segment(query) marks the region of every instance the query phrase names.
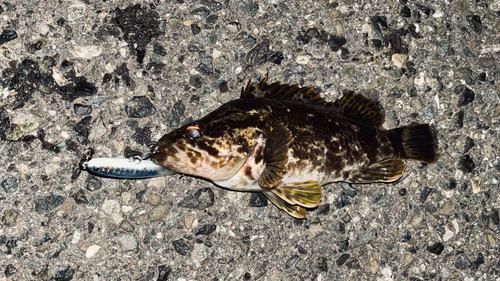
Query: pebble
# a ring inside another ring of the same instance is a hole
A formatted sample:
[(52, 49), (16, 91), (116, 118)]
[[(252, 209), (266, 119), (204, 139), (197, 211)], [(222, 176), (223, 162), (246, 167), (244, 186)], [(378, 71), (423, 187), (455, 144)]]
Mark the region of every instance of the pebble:
[(476, 15), (468, 15), (470, 16), (466, 16), (467, 21), (472, 30), (479, 34), (481, 33), (482, 29), (482, 24), (480, 16)]
[(285, 58), (283, 54), (284, 53), (280, 51), (278, 51), (273, 54), (273, 56), (272, 54), (268, 61), (269, 62), (279, 65), (281, 65), (281, 63), (284, 59)]
[(322, 256), (318, 256), (315, 262), (315, 264), (316, 268), (321, 272), (327, 272), (328, 270), (327, 258)]
[(86, 180), (85, 186), (85, 190), (86, 189), (90, 191), (95, 191), (101, 189), (102, 185), (102, 184), (101, 180), (97, 177), (93, 175), (89, 175)]
[(357, 247), (369, 244), (377, 239), (377, 232), (376, 230), (372, 230), (372, 231), (358, 234), (353, 244), (353, 247)]
[(184, 255), (186, 255), (193, 249), (189, 247), (184, 240), (184, 239), (180, 238), (182, 239), (174, 240), (172, 243), (174, 247), (174, 249), (178, 254), (186, 256)]
[(17, 273), (18, 271), (16, 267), (13, 266), (15, 265), (9, 264), (8, 264), (5, 269), (4, 273), (7, 278)]
[(291, 267), (296, 262), (299, 257), (299, 256), (295, 254), (296, 255), (294, 255), (287, 260), (285, 264), (285, 269), (287, 269)]
[(492, 209), (490, 215), (490, 221), (493, 225), (498, 226), (500, 224), (500, 220), (499, 211), (498, 209)]
[(103, 203), (101, 209), (102, 207), (103, 212), (111, 216), (115, 224), (120, 224), (122, 220), (123, 222), (123, 217), (121, 213), (121, 209), (120, 204), (117, 200), (111, 200), (105, 199)]
[(299, 55), (298, 57), (297, 55), (296, 62), (299, 64), (304, 65), (308, 64), (310, 60), (310, 56), (306, 55)]
[(407, 189), (405, 188), (401, 188), (398, 192), (399, 195), (401, 196), (405, 196), (407, 193)]
[(194, 18), (199, 19), (205, 19), (210, 14), (210, 10), (205, 7), (200, 7), (191, 11), (190, 13)]
[(171, 208), (168, 215), (167, 227), (172, 227), (177, 224), (183, 219), (182, 212), (181, 212), (176, 208)]
[[(245, 58), (248, 64), (252, 66), (256, 66), (266, 62), (269, 54), (270, 42), (268, 39), (266, 39), (252, 49), (246, 54)], [(248, 38), (251, 39), (251, 37)]]
[(466, 139), (463, 150), (463, 151), (462, 155), (463, 154), (467, 153), (473, 146), (474, 148), (475, 143), (474, 140), (467, 136)]
[(75, 114), (81, 116), (88, 115), (92, 113), (92, 107), (91, 105), (75, 104), (74, 103), (73, 107)]
[(205, 209), (212, 206), (214, 203), (214, 194), (211, 188), (207, 187), (208, 188), (202, 188), (198, 190), (194, 193), (194, 198), (198, 201), (200, 210), (201, 209)]
[(53, 272), (49, 280), (65, 281), (69, 281), (72, 280), (75, 273), (75, 269), (72, 269), (68, 267), (62, 266), (58, 266)]
[(161, 198), (158, 194), (154, 193), (147, 193), (145, 197), (147, 203), (152, 206), (158, 206), (161, 200)]
[(402, 243), (406, 243), (410, 241), (411, 239), (411, 233), (408, 231), (401, 231), (398, 237), (398, 242)]
[(208, 248), (203, 244), (199, 243), (195, 243), (193, 246), (193, 249), (191, 255), (192, 258), (197, 267), (200, 267), (202, 262), (207, 259), (209, 255)]
[(96, 245), (91, 245), (86, 251), (86, 257), (89, 258), (93, 257), (99, 250), (100, 248), (100, 246)]
[(194, 86), (192, 87), (198, 88), (198, 89), (202, 87), (203, 83), (203, 79), (201, 75), (191, 75), (189, 79), (189, 85)]
[(445, 202), (441, 208), (439, 209), (438, 214), (448, 216), (450, 215), (452, 208), (452, 203), (450, 202)]
[(208, 236), (209, 235), (217, 229), (217, 226), (213, 224), (202, 224), (204, 225), (200, 225), (193, 230), (193, 233), (196, 235), (204, 235)]
[(125, 110), (129, 118), (143, 118), (152, 115), (156, 113), (156, 109), (150, 101), (146, 96), (134, 96), (125, 106)]
[(438, 242), (427, 247), (427, 251), (428, 251), (436, 255), (440, 255), (444, 249), (444, 245), (442, 243)]
[(166, 265), (160, 265), (158, 268), (158, 279), (157, 277), (156, 281), (167, 281), (169, 277), (169, 276), (172, 271), (171, 267)]
[(346, 254), (342, 254), (336, 261), (337, 266), (342, 266), (348, 259), (349, 261), (350, 255), (351, 254), (344, 253)]
[(488, 234), (487, 237), (488, 242), (491, 248), (495, 248), (496, 246), (496, 241), (494, 237), (490, 234)]
[(128, 220), (123, 220), (120, 224), (120, 228), (128, 232), (133, 232), (135, 228), (134, 227)]
[(236, 11), (238, 15), (246, 21), (248, 21), (254, 17), (257, 13), (259, 9), (259, 5), (255, 2), (253, 2), (239, 1), (237, 5)]
[(127, 234), (120, 236), (117, 240), (117, 242), (122, 252), (127, 252), (136, 250), (138, 247), (138, 241), (135, 235), (133, 234)]
[(237, 22), (231, 22), (227, 24), (226, 23), (226, 27), (228, 30), (229, 31), (233, 33), (237, 33), (241, 28), (241, 24)]
[(44, 213), (52, 210), (60, 206), (64, 202), (66, 198), (62, 196), (56, 195), (49, 195), (34, 200), (35, 206), (35, 212), (40, 213)]
[(477, 176), (470, 179), (473, 194), (476, 194), (480, 192), (481, 190), (481, 178)]
[(20, 128), (17, 124), (11, 124), (7, 130), (5, 130), (6, 139), (12, 141), (16, 141), (20, 139), (23, 135), (23, 133)]
[(330, 211), (330, 204), (323, 204), (318, 206), (316, 211), (317, 215), (328, 215), (328, 214)]
[(36, 117), (34, 115), (30, 114), (26, 114), (18, 113), (11, 120), (11, 124), (15, 124), (18, 125), (21, 131), (26, 133), (34, 130), (39, 127), (39, 124)]
[(392, 55), (392, 61), (398, 68), (402, 68), (405, 64), (407, 57), (406, 55), (397, 53)]
[(99, 116), (93, 120), (90, 124), (90, 127), (88, 136), (88, 140), (92, 142), (96, 142), (101, 140), (101, 138), (105, 136), (108, 133), (106, 128), (101, 117)]
[(339, 209), (351, 204), (349, 199), (346, 193), (344, 192), (342, 192), (337, 198), (335, 201), (335, 207)]
[(263, 207), (268, 206), (268, 200), (267, 198), (263, 193), (259, 192), (257, 193), (252, 193), (249, 200), (248, 205), (250, 207)]
[(213, 0), (202, 0), (201, 3), (202, 4), (209, 8), (211, 11), (215, 12), (219, 11), (223, 8), (223, 4), (220, 2)]
[(188, 195), (179, 202), (178, 205), (179, 207), (191, 209), (198, 209), (199, 207), (199, 202), (192, 196), (194, 195)]
[(89, 207), (98, 208), (105, 199), (106, 197), (106, 193), (98, 191), (99, 192), (94, 192), (90, 198), (89, 201), (88, 205)]
[(0, 185), (4, 191), (7, 195), (10, 195), (14, 193), (18, 190), (18, 188), (20, 181), (15, 177), (6, 177), (0, 184)]
[(456, 268), (462, 270), (468, 269), (471, 267), (471, 263), (465, 254), (460, 254), (457, 258), (454, 265), (455, 267)]
[(1, 220), (2, 224), (8, 227), (11, 227), (15, 225), (19, 214), (16, 210), (8, 209), (4, 211), (4, 214)]
[(386, 195), (386, 189), (383, 187), (377, 189), (369, 195), (371, 199), (373, 204), (377, 203), (378, 202), (383, 199)]
[(421, 203), (424, 203), (430, 194), (434, 189), (426, 187), (425, 186), (421, 193), (419, 199)]
[(496, 66), (496, 61), (493, 57), (485, 56), (486, 57), (481, 57), (477, 59), (477, 63), (480, 67), (487, 68), (492, 68)]
[(475, 166), (475, 164), (474, 162), (469, 155), (464, 155), (459, 158), (459, 161), (457, 167), (460, 170), (465, 173), (470, 173), (474, 170)]
[(161, 205), (157, 206), (154, 208), (149, 212), (149, 216), (150, 220), (154, 221), (158, 221), (163, 219), (167, 217), (170, 209), (171, 208), (171, 204), (164, 204), (166, 205)]
[(69, 1), (66, 3), (68, 15), (68, 19), (69, 21), (73, 21), (82, 17), (85, 15), (86, 7), (87, 6), (83, 3), (79, 1)]
[(406, 7), (408, 6), (403, 6), (400, 11), (400, 15), (407, 18), (411, 17), (411, 12), (410, 8)]
[(86, 59), (90, 59), (94, 57), (96, 57), (100, 55), (102, 51), (102, 46), (95, 46), (91, 45), (89, 46), (75, 46), (73, 49), (73, 55), (80, 58)]
[(178, 203), (179, 208), (180, 207), (192, 209), (198, 209), (202, 210), (207, 208), (213, 205), (214, 201), (214, 194), (211, 188), (204, 188), (197, 190), (193, 195), (189, 195), (185, 197), (182, 201)]
[(473, 102), (475, 98), (475, 94), (473, 91), (466, 87), (464, 91), (462, 93), (458, 100), (458, 105), (459, 107), (468, 105), (469, 104)]
[(10, 41), (14, 40), (14, 39), (18, 38), (16, 31), (9, 29), (3, 29), (2, 33), (0, 35), (0, 45), (1, 45)]

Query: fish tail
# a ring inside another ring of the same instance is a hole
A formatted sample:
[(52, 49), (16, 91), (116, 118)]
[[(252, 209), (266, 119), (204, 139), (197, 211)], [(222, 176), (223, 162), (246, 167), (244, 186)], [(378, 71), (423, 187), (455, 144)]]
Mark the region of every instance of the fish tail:
[(396, 155), (401, 159), (416, 161), (427, 163), (432, 163), (436, 160), (435, 143), (434, 135), (429, 125), (427, 124), (419, 124), (410, 126), (397, 128), (389, 131), (392, 136), (391, 140), (396, 151)]

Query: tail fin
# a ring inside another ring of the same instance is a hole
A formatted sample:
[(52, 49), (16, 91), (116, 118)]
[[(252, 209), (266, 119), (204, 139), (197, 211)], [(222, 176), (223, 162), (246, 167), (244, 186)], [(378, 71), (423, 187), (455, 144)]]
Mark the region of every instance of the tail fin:
[(412, 126), (396, 128), (392, 130), (397, 136), (397, 143), (394, 147), (399, 150), (399, 157), (403, 159), (418, 161), (426, 163), (433, 163), (436, 159), (434, 136), (428, 124), (418, 124)]

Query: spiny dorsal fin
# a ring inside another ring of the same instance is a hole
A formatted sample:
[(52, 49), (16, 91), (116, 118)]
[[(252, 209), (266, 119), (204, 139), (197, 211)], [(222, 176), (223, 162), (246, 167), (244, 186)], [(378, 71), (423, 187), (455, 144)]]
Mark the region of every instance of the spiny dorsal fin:
[(266, 138), (266, 144), (264, 150), (264, 160), (266, 164), (264, 171), (263, 171), (259, 180), (259, 185), (264, 188), (269, 189), (277, 186), (280, 182), (285, 171), (285, 166), (288, 159), (288, 148), (292, 140), (291, 134), (285, 127), (278, 125), (273, 128), (273, 129)]
[(361, 122), (373, 125), (378, 126), (382, 125), (383, 121), (383, 116), (382, 111), (379, 106), (369, 99), (360, 94), (356, 94), (352, 91), (348, 91), (344, 96), (336, 101), (333, 106), (342, 112), (346, 115)]
[(267, 84), (267, 77), (264, 77), (257, 87), (254, 86), (250, 79), (245, 89), (242, 89), (240, 97), (242, 99), (264, 98), (275, 99), (291, 100), (304, 103), (321, 106), (328, 107), (333, 105), (333, 103), (325, 101), (319, 94), (315, 93), (314, 89), (310, 87), (301, 87), (297, 84), (293, 85), (287, 84), (281, 84), (281, 82), (276, 82), (271, 84)]

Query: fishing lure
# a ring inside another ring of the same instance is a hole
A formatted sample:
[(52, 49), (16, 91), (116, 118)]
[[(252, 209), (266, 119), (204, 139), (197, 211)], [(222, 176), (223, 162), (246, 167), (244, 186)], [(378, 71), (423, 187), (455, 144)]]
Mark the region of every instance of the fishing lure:
[(156, 164), (149, 160), (146, 159), (150, 157), (151, 153), (143, 157), (138, 156), (127, 158), (93, 158), (94, 153), (94, 149), (89, 149), (83, 156), (79, 163), (79, 167), (83, 170), (86, 170), (95, 175), (114, 178), (132, 179), (149, 178), (176, 174), (176, 172)]

